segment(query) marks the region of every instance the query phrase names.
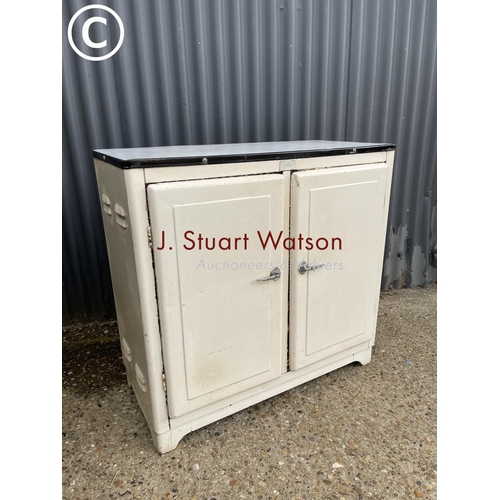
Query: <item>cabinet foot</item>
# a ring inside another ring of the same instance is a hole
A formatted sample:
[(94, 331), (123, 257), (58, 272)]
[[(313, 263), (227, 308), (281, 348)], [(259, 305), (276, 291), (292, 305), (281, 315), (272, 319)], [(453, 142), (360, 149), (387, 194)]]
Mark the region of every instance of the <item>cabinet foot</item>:
[(354, 356), (354, 362), (358, 362), (362, 365), (366, 365), (367, 364), (371, 361), (372, 349), (371, 347), (370, 347), (358, 353)]
[(190, 430), (184, 430), (180, 429), (171, 429), (159, 434), (153, 431), (152, 433), (154, 444), (160, 454), (163, 454), (175, 450), (182, 438), (190, 432)]

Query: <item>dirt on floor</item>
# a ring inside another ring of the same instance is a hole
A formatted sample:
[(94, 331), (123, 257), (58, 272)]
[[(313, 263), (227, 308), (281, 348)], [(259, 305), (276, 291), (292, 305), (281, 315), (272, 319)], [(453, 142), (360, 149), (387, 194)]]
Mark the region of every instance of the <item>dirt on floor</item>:
[(371, 363), (349, 365), (189, 434), (183, 438), (176, 450), (160, 456), (154, 448), (148, 427), (131, 389), (127, 386), (116, 323), (96, 324), (66, 328), (63, 333), (63, 461), (62, 465), (63, 499), (139, 499), (230, 500), (243, 498), (263, 500), (334, 499), (436, 499), (436, 285), (426, 288), (395, 290), (381, 294), (376, 340)]

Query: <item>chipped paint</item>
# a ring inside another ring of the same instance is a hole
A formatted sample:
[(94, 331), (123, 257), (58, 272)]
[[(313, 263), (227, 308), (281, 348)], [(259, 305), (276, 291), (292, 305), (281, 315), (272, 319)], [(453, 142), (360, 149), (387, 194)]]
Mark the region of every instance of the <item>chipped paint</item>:
[[(430, 247), (430, 251), (435, 249), (437, 252), (437, 208), (438, 207), (434, 206), (432, 211), (431, 222)], [(428, 270), (428, 276), (429, 282), (437, 281), (437, 265), (434, 267), (431, 261)], [(436, 258), (437, 260), (437, 253)]]
[(427, 274), (428, 260), (423, 251), (421, 246), (418, 244), (413, 247), (411, 262), (411, 286), (420, 286), (428, 284), (428, 272)]
[[(436, 228), (437, 220), (437, 213), (436, 206), (433, 207), (430, 224), (431, 230), (428, 241), (424, 246), (417, 242), (413, 247), (410, 243), (409, 233), (407, 223), (403, 226), (399, 226), (397, 230), (392, 226), (390, 230), (386, 247), (386, 257), (384, 261), (382, 280), (382, 290), (405, 287), (416, 286), (427, 286), (429, 283), (437, 281), (437, 268), (432, 266), (430, 253), (432, 249), (436, 248), (437, 240)], [(429, 247), (429, 252), (424, 251)]]
[(406, 248), (408, 236), (407, 226), (400, 226), (397, 231), (393, 227), (390, 232), (388, 247), (388, 256), (385, 260), (384, 264), (382, 286), (383, 289), (398, 288), (405, 286), (408, 280), (407, 277), (407, 273), (408, 265), (406, 255)]

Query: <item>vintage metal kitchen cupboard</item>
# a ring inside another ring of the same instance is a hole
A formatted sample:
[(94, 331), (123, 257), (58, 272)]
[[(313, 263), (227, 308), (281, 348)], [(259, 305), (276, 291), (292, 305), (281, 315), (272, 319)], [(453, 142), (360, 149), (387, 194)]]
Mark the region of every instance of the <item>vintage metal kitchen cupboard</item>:
[(320, 141), (285, 142), (96, 150), (94, 156), (115, 299), (123, 358), (128, 378), (152, 432), (155, 445), (161, 453), (174, 449), (185, 434), (258, 402), (352, 362), (368, 363), (374, 342), (394, 153), (393, 145)]

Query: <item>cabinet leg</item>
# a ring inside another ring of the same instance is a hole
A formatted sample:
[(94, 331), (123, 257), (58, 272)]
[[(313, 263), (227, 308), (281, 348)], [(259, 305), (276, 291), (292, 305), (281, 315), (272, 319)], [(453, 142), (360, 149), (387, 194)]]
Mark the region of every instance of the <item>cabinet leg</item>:
[(371, 360), (372, 348), (370, 347), (354, 355), (354, 361), (358, 362), (363, 365), (364, 365), (368, 364)]
[(183, 437), (191, 431), (185, 430), (183, 431), (181, 427), (180, 429), (171, 429), (159, 434), (153, 431), (152, 433), (154, 444), (156, 448), (160, 454), (166, 453), (172, 451), (176, 448)]

